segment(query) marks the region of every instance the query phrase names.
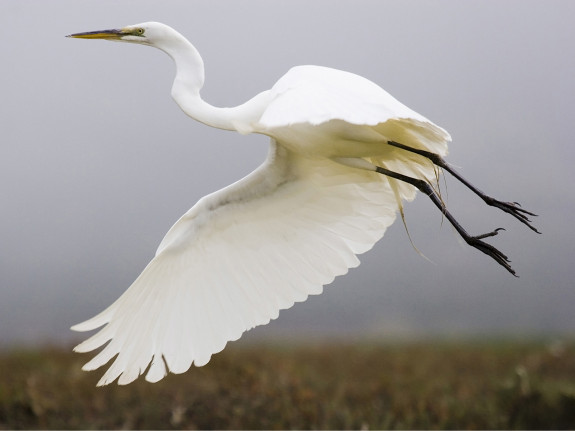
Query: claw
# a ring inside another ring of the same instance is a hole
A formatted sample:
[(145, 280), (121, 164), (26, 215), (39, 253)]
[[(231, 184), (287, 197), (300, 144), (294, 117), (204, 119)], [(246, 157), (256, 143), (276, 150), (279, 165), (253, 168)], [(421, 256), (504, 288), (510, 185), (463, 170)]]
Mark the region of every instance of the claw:
[(498, 232), (502, 230), (505, 231), (505, 229), (503, 228), (498, 228), (493, 231), (485, 234), (484, 234), (473, 237), (473, 238), (478, 239), (482, 239), (488, 237), (494, 236), (498, 234)]
[(507, 213), (511, 215), (524, 224), (532, 230), (537, 233), (541, 233), (535, 227), (531, 225), (531, 220), (525, 214), (536, 217), (537, 215), (522, 208), (518, 202), (504, 202), (488, 197), (484, 197), (484, 201), (489, 205), (498, 208)]
[(467, 244), (477, 249), (486, 254), (492, 258), (514, 276), (517, 277), (516, 273), (510, 265), (510, 261), (507, 256), (500, 251), (495, 247), (481, 240), (481, 239), (497, 235), (500, 230), (506, 230), (502, 228), (498, 228), (491, 232), (484, 234), (476, 236), (470, 237), (464, 237)]

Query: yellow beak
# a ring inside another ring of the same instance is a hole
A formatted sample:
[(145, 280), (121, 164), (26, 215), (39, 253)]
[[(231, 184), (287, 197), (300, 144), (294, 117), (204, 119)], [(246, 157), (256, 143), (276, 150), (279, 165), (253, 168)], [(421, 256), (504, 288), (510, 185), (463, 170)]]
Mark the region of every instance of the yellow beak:
[(72, 34), (65, 37), (88, 39), (97, 39), (118, 40), (122, 38), (120, 37), (127, 35), (125, 31), (117, 29), (112, 29), (108, 30), (104, 30), (87, 32)]

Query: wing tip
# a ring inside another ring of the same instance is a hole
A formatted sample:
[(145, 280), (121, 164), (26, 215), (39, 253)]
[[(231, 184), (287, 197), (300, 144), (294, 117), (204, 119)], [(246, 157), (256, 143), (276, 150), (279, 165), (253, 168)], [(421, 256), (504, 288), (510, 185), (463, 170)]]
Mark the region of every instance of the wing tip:
[(71, 330), (77, 332), (84, 332), (93, 330), (98, 328), (106, 324), (111, 320), (108, 314), (103, 312), (87, 320), (74, 325), (70, 327)]

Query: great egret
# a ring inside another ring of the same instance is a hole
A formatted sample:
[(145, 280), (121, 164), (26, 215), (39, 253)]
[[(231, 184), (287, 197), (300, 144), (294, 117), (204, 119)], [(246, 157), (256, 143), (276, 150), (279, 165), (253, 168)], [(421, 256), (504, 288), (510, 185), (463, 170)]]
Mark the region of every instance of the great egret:
[(170, 94), (187, 115), (209, 126), (241, 133), (260, 133), (270, 137), (269, 157), (256, 171), (228, 187), (204, 197), (175, 223), (160, 244), (155, 256), (125, 293), (115, 303), (93, 318), (71, 328), (79, 332), (105, 327), (75, 348), (76, 352), (87, 352), (109, 344), (82, 368), (93, 371), (118, 355), (97, 385), (105, 385), (118, 378), (118, 384), (128, 384), (145, 372), (147, 381), (157, 382), (169, 372), (184, 373), (191, 365), (202, 366), (230, 340), (237, 340), (244, 331), (277, 318), (279, 311), (322, 291), (323, 286), (360, 263), (356, 255), (366, 252), (380, 239), (402, 209), (402, 200), (412, 201), (418, 189), (430, 197), (467, 243), (488, 255), (514, 275), (505, 254), (481, 240), (499, 231), (471, 237), (453, 218), (432, 185), (440, 169), (448, 170), (490, 205), (506, 211), (535, 231), (526, 215), (534, 215), (515, 204), (491, 199), (458, 175), (443, 159), (450, 137), (446, 131), (404, 105), (371, 81), (350, 73), (318, 66), (294, 66), (271, 89), (234, 108), (217, 108), (203, 101), (199, 94), (204, 82), (204, 63), (194, 46), (180, 34), (164, 24), (149, 22), (118, 29), (73, 34), (68, 37), (129, 42), (157, 47), (173, 58), (177, 71)]

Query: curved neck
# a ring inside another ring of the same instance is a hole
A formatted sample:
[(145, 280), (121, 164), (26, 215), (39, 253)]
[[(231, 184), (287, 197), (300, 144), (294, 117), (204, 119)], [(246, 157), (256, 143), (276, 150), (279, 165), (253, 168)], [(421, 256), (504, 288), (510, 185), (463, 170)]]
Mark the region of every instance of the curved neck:
[(170, 37), (170, 44), (166, 46), (157, 45), (158, 47), (165, 52), (174, 60), (176, 67), (176, 74), (171, 92), (172, 97), (185, 113), (196, 120), (213, 127), (229, 130), (236, 130), (233, 124), (233, 115), (229, 108), (217, 108), (203, 101), (200, 95), (200, 91), (204, 83), (204, 64), (200, 55), (194, 46), (180, 34), (176, 33)]

